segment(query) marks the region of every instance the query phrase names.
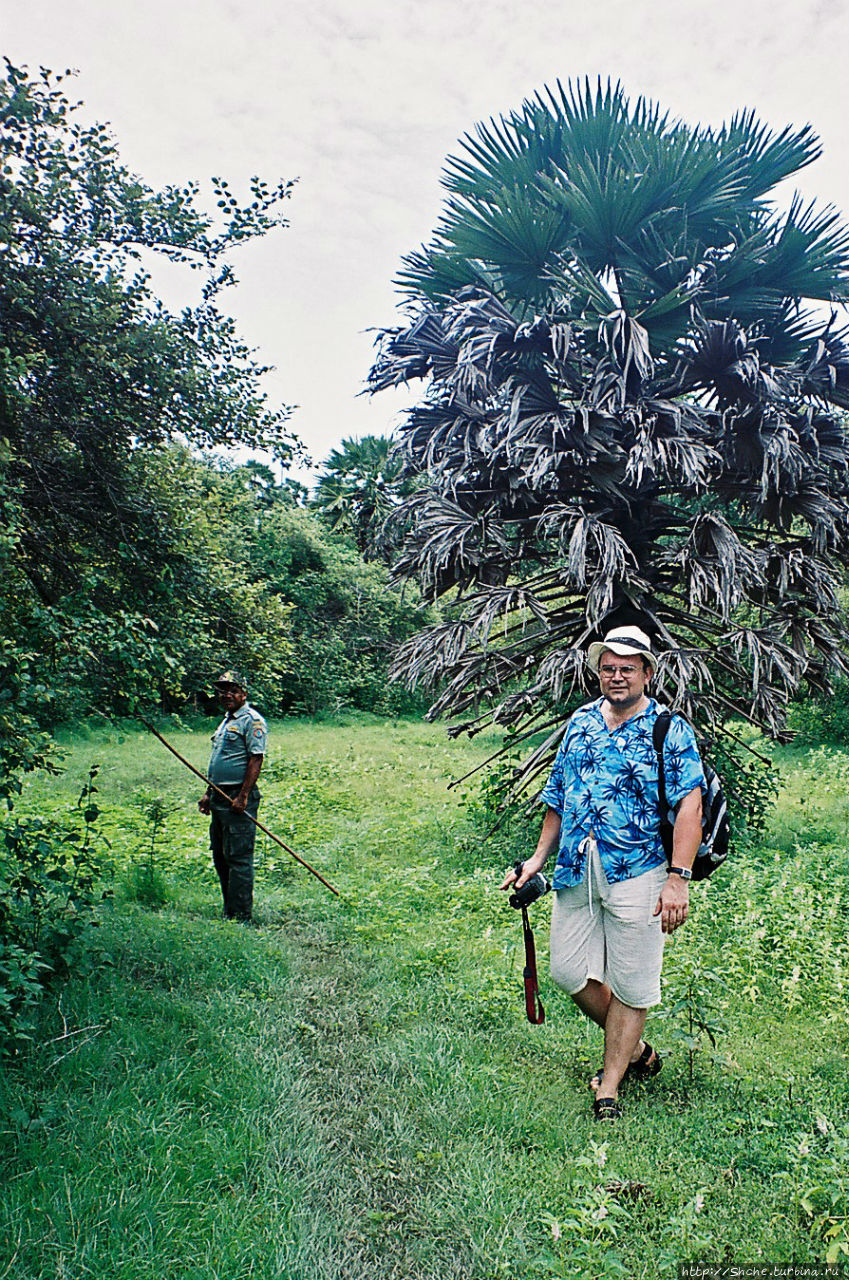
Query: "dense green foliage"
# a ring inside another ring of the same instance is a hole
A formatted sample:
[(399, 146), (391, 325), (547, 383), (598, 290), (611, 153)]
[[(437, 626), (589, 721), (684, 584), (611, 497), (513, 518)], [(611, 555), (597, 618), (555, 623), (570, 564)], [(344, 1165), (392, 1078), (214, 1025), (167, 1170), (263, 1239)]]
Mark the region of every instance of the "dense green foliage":
[[(183, 677), (196, 674), (162, 627), (168, 617), (178, 629), (180, 612), (211, 601), (191, 598), (191, 551), (179, 510), (189, 498), (166, 447), (175, 439), (199, 447), (235, 445), (270, 448), (283, 462), (295, 445), (285, 425), (287, 410), (270, 410), (263, 401), (261, 367), (237, 336), (232, 320), (217, 307), (221, 289), (234, 281), (230, 257), (237, 245), (286, 223), (279, 212), (292, 184), (252, 181), (249, 199), (241, 204), (221, 179), (212, 183), (217, 215), (207, 214), (197, 185), (154, 191), (121, 164), (115, 143), (104, 127), (82, 125), (58, 78), (45, 71), (35, 77), (7, 63), (0, 91), (0, 498), (6, 520), (0, 551), (4, 691), (17, 694), (23, 718), (16, 724), (21, 765), (32, 764), (39, 748), (26, 745), (25, 716), (56, 721), (73, 711), (128, 709), (139, 700), (179, 695)], [(143, 267), (145, 254), (197, 272), (198, 303), (172, 315), (155, 296)], [(237, 629), (247, 609), (243, 598), (223, 613), (224, 628)], [(27, 671), (27, 690), (13, 689), (18, 669)]]
[(289, 632), (292, 654), (272, 704), (275, 710), (313, 713), (347, 706), (382, 713), (411, 711), (422, 707), (422, 698), (388, 682), (387, 669), (397, 645), (414, 633), (428, 614), (417, 606), (418, 592), (408, 592), (406, 598), (387, 586), (388, 573), (382, 565), (364, 562), (354, 543), (330, 535), (313, 513), (283, 505), (271, 515), (257, 537), (251, 553), (251, 567), (268, 592), (291, 610)]
[[(0, 1111), (5, 1138), (0, 1264), (22, 1280), (47, 1280), (59, 1273), (139, 1280), (185, 1271), (198, 1276), (378, 1280), (550, 1280), (618, 1275), (673, 1280), (678, 1263), (696, 1259), (841, 1260), (849, 1247), (847, 1166), (846, 891), (847, 756), (831, 749), (778, 753), (786, 785), (763, 841), (693, 892), (693, 917), (668, 948), (664, 1007), (652, 1015), (650, 1035), (667, 1059), (659, 1078), (625, 1092), (626, 1119), (603, 1132), (591, 1119), (588, 1077), (598, 1064), (599, 1036), (545, 978), (546, 901), (533, 909), (548, 1020), (533, 1029), (522, 1018), (520, 922), (496, 890), (504, 855), (446, 796), (445, 783), (495, 747), (492, 737), (449, 744), (432, 725), (344, 721), (274, 724), (265, 816), (343, 890), (341, 902), (260, 842), (259, 930), (249, 932), (217, 920), (217, 894), (191, 789), (155, 743), (134, 732), (78, 734), (68, 741), (68, 777), (28, 784), (21, 805), (58, 812), (72, 803), (93, 758), (101, 759), (101, 821), (117, 868), (115, 907), (107, 906), (101, 936), (113, 964), (99, 974), (75, 979), (41, 1012), (37, 1044), (1, 1076)], [(154, 848), (167, 903), (154, 913), (135, 906), (133, 868), (149, 857), (151, 822), (138, 794), (159, 795), (169, 809)], [(174, 735), (179, 748), (201, 763), (206, 734)]]
[(718, 130), (676, 122), (642, 98), (631, 104), (620, 86), (586, 85), (543, 92), (507, 116), (477, 128), (445, 166), (445, 208), (429, 246), (407, 258), (401, 277), (408, 321), (387, 333), (370, 379), (375, 391), (417, 378), (424, 392), (400, 433), (408, 475), (427, 480), (400, 509), (396, 522), (405, 535), (395, 572), (448, 599), (450, 615), (404, 648), (397, 671), (411, 681), (440, 684), (436, 707), (473, 729), (490, 722), (537, 730), (575, 687), (594, 688), (582, 660), (587, 641), (619, 624), (638, 622), (650, 631), (661, 655), (656, 687), (662, 698), (713, 729), (735, 716), (782, 736), (788, 701), (800, 686), (826, 690), (835, 673), (845, 672), (844, 616), (838, 595), (849, 559), (849, 444), (842, 413), (849, 404), (849, 346), (836, 309), (849, 300), (849, 232), (835, 209), (779, 204), (781, 186), (820, 153), (811, 127), (774, 132), (745, 111)]
[(816, 698), (800, 699), (791, 710), (790, 722), (798, 742), (807, 746), (827, 743), (843, 747), (849, 746), (849, 680), (837, 680), (829, 696)]
[(84, 782), (73, 817), (60, 820), (34, 817), (6, 821), (0, 828), (0, 1057), (15, 1053), (30, 1040), (36, 1027), (38, 1006), (45, 993), (56, 988), (73, 973), (78, 976), (91, 972), (105, 958), (93, 939), (97, 905), (109, 895), (104, 884), (107, 869), (97, 830), (98, 810), (95, 781), (98, 770), (95, 765)]
[[(261, 390), (263, 369), (218, 306), (222, 289), (234, 282), (231, 254), (242, 243), (286, 224), (279, 210), (292, 186), (252, 181), (249, 199), (240, 204), (223, 179), (214, 179), (215, 215), (207, 213), (197, 185), (154, 191), (124, 167), (107, 129), (80, 124), (58, 76), (32, 76), (9, 65), (0, 86), (0, 493), (0, 756), (3, 796), (13, 796), (21, 773), (45, 763), (50, 749), (44, 730), (92, 714), (126, 714), (141, 704), (180, 709), (206, 689), (217, 667), (237, 664), (251, 673), (252, 693), (268, 711), (412, 705), (408, 696), (386, 694), (382, 677), (392, 643), (411, 634), (413, 612), (387, 591), (381, 570), (364, 566), (353, 547), (330, 540), (315, 517), (294, 510), (299, 489), (257, 462), (237, 467), (203, 460), (211, 446), (259, 447), (284, 466), (297, 446), (286, 425), (288, 411), (268, 409)], [(157, 300), (142, 264), (153, 256), (198, 274), (199, 303), (173, 315)]]

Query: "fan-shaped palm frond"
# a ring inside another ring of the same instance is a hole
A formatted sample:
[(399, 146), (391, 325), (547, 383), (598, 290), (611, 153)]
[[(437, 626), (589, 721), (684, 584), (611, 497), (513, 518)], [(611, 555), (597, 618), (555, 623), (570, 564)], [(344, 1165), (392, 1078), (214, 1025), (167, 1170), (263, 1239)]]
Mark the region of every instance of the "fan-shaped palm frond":
[[(422, 378), (427, 391), (399, 434), (399, 458), (427, 484), (391, 517), (403, 538), (395, 573), (419, 578), (433, 595), (450, 592), (451, 622), (412, 641), (397, 659), (398, 675), (442, 685), (434, 713), (455, 713), (471, 733), (493, 720), (520, 733), (554, 718), (558, 701), (588, 682), (580, 656), (588, 641), (618, 622), (639, 621), (650, 630), (661, 653), (658, 693), (715, 728), (731, 715), (746, 715), (772, 734), (783, 734), (787, 701), (804, 678), (819, 689), (846, 664), (838, 589), (849, 560), (849, 437), (839, 410), (849, 407), (849, 341), (835, 315), (849, 294), (849, 232), (836, 212), (793, 199), (783, 213), (774, 205), (775, 187), (819, 155), (811, 127), (773, 131), (745, 110), (720, 129), (686, 126), (644, 99), (630, 104), (621, 85), (599, 82), (546, 89), (510, 115), (477, 127), (446, 165), (447, 202), (430, 245), (406, 259), (401, 281), (413, 319), (381, 340), (369, 387)], [(817, 309), (825, 300), (836, 312), (826, 323)]]
[(322, 465), (313, 496), (313, 504), (335, 529), (351, 534), (362, 552), (367, 554), (373, 551), (380, 526), (403, 498), (412, 492), (413, 483), (409, 477), (402, 475), (402, 459), (393, 453), (394, 443), (388, 436), (366, 436), (359, 439), (351, 438), (342, 441), (340, 448), (333, 450)]

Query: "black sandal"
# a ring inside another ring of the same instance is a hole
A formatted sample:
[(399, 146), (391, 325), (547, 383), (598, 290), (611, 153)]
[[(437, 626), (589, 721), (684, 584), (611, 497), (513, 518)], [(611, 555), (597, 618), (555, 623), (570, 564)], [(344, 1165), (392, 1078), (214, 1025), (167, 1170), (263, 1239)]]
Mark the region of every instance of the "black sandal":
[(595, 1098), (593, 1105), (593, 1112), (596, 1120), (601, 1121), (614, 1121), (619, 1120), (622, 1116), (622, 1109), (618, 1101), (613, 1098), (606, 1097), (604, 1098)]
[[(651, 1078), (658, 1074), (662, 1067), (662, 1059), (648, 1042), (644, 1042), (644, 1048), (638, 1059), (627, 1067), (623, 1077), (623, 1081), (629, 1077), (640, 1081)], [(590, 1079), (590, 1089), (597, 1089), (600, 1085), (603, 1075), (603, 1066)]]
[(630, 1064), (627, 1072), (633, 1079), (642, 1080), (654, 1077), (662, 1070), (662, 1059), (648, 1042), (645, 1042), (643, 1051), (638, 1059)]

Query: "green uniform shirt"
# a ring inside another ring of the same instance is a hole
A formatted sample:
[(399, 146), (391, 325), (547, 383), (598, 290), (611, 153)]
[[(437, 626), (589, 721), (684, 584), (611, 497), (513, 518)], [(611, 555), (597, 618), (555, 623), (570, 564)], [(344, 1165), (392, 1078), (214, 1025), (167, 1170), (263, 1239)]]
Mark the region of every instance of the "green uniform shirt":
[(216, 730), (212, 738), (212, 749), (208, 772), (209, 780), (218, 786), (240, 786), (244, 781), (249, 758), (253, 756), (264, 755), (266, 751), (268, 732), (265, 719), (246, 702), (240, 709), (227, 715)]

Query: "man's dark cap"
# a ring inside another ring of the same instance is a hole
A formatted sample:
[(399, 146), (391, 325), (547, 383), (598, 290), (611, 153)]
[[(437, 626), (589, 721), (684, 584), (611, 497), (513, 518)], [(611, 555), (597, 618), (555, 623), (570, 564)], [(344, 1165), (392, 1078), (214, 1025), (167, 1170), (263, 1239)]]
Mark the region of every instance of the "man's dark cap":
[(246, 692), (248, 687), (247, 682), (243, 674), (234, 670), (225, 670), (214, 682), (214, 687), (219, 688), (223, 686), (235, 686)]

